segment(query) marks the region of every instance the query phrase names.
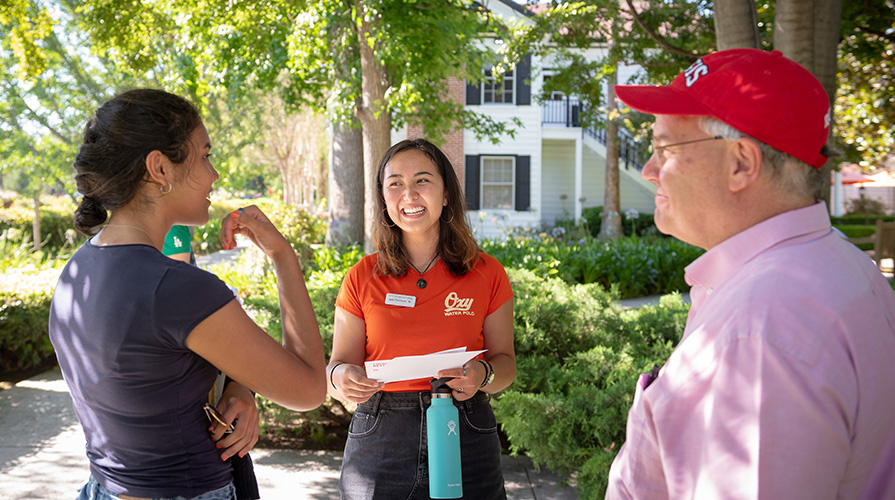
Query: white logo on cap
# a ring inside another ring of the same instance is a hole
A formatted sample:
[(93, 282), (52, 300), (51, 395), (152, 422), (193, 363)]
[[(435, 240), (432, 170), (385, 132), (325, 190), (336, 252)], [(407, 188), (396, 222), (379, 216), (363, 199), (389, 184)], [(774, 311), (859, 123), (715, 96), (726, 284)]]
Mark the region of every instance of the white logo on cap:
[(684, 73), (686, 86), (691, 87), (698, 79), (701, 76), (708, 74), (709, 70), (706, 64), (701, 59), (697, 59)]

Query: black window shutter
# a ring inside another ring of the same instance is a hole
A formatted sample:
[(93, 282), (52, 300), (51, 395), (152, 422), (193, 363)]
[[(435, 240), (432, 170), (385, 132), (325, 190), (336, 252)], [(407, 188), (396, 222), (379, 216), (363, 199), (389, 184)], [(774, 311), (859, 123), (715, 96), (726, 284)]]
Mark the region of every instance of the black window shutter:
[(467, 80), (466, 87), (466, 105), (477, 105), (481, 104), (481, 85), (477, 84), (474, 84)]
[(516, 105), (531, 105), (531, 88), (530, 83), (526, 82), (530, 77), (531, 71), (531, 55), (529, 54), (524, 56), (523, 60), (518, 63), (515, 69), (517, 94), (516, 96), (517, 100)]
[(464, 179), (465, 177), (465, 195), (467, 202), (467, 208), (470, 210), (479, 210), (480, 186), (480, 164), (478, 155), (467, 155), (465, 158), (466, 165)]
[(530, 163), (530, 156), (517, 156), (515, 170), (515, 210), (520, 211), (528, 211), (531, 209), (530, 204), (530, 190), (531, 186)]

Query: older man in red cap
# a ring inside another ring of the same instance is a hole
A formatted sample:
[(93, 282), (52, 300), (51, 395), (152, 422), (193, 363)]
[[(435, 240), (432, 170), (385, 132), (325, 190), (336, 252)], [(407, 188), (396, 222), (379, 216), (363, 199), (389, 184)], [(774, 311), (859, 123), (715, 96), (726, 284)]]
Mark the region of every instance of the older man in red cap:
[(823, 151), (830, 124), (830, 103), (821, 85), (807, 70), (776, 52), (736, 48), (711, 54), (698, 60), (668, 86), (616, 86), (617, 98), (633, 109), (656, 115), (651, 156), (641, 175), (657, 186), (655, 219), (658, 230), (708, 250), (685, 270), (693, 299), (684, 336), (662, 369), (640, 377), (628, 417), (626, 442), (612, 465), (606, 499), (895, 499), (895, 382), (889, 370), (895, 361), (895, 295), (872, 261), (832, 230), (826, 205), (818, 199), (825, 180), (818, 170), (827, 161)]

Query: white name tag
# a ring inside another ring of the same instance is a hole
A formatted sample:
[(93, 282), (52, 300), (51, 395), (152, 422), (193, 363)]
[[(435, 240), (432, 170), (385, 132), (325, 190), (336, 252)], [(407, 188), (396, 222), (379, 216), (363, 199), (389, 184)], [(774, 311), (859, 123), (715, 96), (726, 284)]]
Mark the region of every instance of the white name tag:
[(404, 307), (414, 307), (415, 305), (416, 297), (414, 296), (397, 294), (391, 293), (386, 294), (385, 305), (390, 305)]

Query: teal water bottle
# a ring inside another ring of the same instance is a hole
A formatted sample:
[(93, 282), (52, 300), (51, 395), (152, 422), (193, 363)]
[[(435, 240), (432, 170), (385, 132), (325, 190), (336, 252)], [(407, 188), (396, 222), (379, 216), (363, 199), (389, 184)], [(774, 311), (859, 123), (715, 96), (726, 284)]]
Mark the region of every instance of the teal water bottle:
[(451, 378), (431, 379), (431, 404), (426, 413), (427, 441), (428, 447), (429, 491), (431, 499), (453, 499), (462, 498), (462, 478), (459, 429), (459, 415), (457, 409), (453, 404), (452, 391), (446, 384)]

